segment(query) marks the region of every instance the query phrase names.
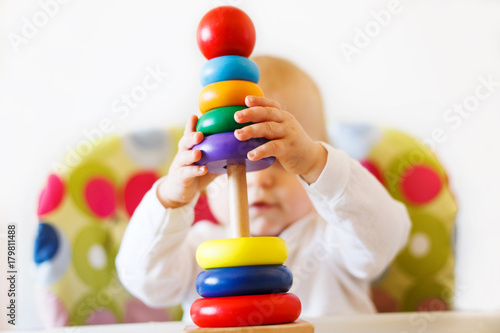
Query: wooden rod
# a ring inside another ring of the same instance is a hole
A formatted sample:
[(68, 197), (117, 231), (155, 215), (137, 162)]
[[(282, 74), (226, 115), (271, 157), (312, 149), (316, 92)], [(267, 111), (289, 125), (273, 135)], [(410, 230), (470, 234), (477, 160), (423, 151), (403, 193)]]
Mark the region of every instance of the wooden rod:
[(250, 237), (249, 216), (249, 212), (247, 191), (246, 170), (246, 165), (227, 165), (227, 170), (229, 189), (229, 204), (230, 222), (232, 231), (232, 235), (234, 238), (245, 237)]

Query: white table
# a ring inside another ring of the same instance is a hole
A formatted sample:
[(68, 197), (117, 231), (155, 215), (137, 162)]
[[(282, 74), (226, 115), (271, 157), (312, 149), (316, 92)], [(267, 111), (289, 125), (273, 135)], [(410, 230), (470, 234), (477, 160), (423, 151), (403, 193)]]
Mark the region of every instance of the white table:
[[(352, 333), (364, 332), (377, 333), (443, 333), (447, 332), (460, 333), (500, 333), (500, 312), (416, 312), (412, 313), (400, 313), (365, 315), (312, 318), (303, 318), (315, 325), (315, 333), (338, 332)], [(48, 330), (38, 332), (71, 333), (130, 333), (134, 332), (147, 333), (153, 333), (182, 332), (185, 326), (183, 322), (168, 322), (162, 323), (152, 322), (152, 323), (91, 326), (68, 327)], [(26, 333), (35, 331), (25, 331)]]

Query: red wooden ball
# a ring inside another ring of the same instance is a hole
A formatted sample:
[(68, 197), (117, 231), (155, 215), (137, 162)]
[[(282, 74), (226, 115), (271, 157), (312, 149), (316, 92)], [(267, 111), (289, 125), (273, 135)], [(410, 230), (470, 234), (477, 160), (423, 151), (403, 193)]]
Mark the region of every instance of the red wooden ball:
[(197, 40), (200, 50), (207, 59), (228, 55), (236, 55), (245, 57), (249, 57), (253, 50), (256, 37), (254, 25), (248, 15), (240, 9), (230, 6), (220, 6), (209, 11), (200, 21), (197, 31)]

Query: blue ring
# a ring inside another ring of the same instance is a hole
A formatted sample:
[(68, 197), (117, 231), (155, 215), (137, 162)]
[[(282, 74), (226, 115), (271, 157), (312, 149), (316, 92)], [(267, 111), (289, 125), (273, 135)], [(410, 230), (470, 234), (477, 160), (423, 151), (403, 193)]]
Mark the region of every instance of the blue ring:
[(287, 267), (280, 265), (261, 265), (259, 266), (248, 266), (230, 267), (209, 269), (201, 272), (196, 279), (196, 291), (203, 297), (218, 297), (283, 293), (287, 292), (291, 287), (293, 282), (293, 277), (291, 272)]
[(232, 80), (243, 80), (258, 83), (260, 75), (259, 68), (255, 62), (245, 57), (231, 55), (227, 56), (222, 56), (211, 59), (202, 67), (200, 74), (200, 80), (203, 87), (216, 82)]

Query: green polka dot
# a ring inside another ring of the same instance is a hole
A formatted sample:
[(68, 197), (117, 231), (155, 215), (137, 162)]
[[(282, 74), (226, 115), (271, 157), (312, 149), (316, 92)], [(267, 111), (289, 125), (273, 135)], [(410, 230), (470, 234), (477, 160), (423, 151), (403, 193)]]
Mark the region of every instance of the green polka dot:
[(101, 289), (101, 290), (87, 294), (77, 301), (70, 314), (70, 326), (78, 326), (85, 325), (88, 319), (95, 311), (102, 310), (107, 310), (114, 314), (117, 322), (123, 322), (123, 319), (119, 309), (113, 298), (113, 295), (111, 291), (106, 289)]
[(104, 177), (116, 185), (117, 182), (113, 173), (110, 169), (98, 162), (88, 162), (79, 166), (69, 175), (68, 184), (68, 191), (76, 206), (84, 213), (92, 217), (96, 217), (88, 205), (85, 196), (85, 187), (88, 181), (96, 177)]
[(401, 187), (403, 178), (408, 170), (416, 166), (426, 166), (434, 170), (441, 180), (441, 183), (445, 183), (446, 175), (441, 165), (432, 152), (423, 146), (419, 145), (413, 149), (401, 153), (392, 161), (384, 172), (384, 178), (387, 189), (389, 192), (396, 200), (401, 201), (408, 205), (414, 204), (408, 200), (404, 194)]
[[(414, 283), (406, 292), (403, 298), (402, 305), (402, 311), (417, 311), (419, 304), (423, 301), (433, 299), (440, 303), (440, 304), (435, 304), (438, 308), (442, 301), (451, 309), (451, 300), (446, 299), (446, 297), (449, 293), (449, 289), (433, 280), (423, 279), (417, 279)], [(437, 309), (432, 308), (432, 302), (430, 305), (429, 311), (435, 310)]]
[(95, 224), (85, 228), (78, 234), (74, 243), (73, 261), (76, 272), (83, 281), (90, 286), (96, 289), (102, 288), (107, 285), (112, 276), (115, 269), (114, 262), (116, 254), (116, 249), (110, 235), (106, 229), (100, 225)]
[(411, 212), (410, 215), (412, 222), (412, 229), (407, 243), (405, 247), (397, 257), (396, 260), (400, 267), (410, 274), (417, 277), (425, 277), (430, 276), (439, 271), (445, 264), (452, 254), (450, 240), (450, 236), (442, 222), (436, 218), (425, 213)]

